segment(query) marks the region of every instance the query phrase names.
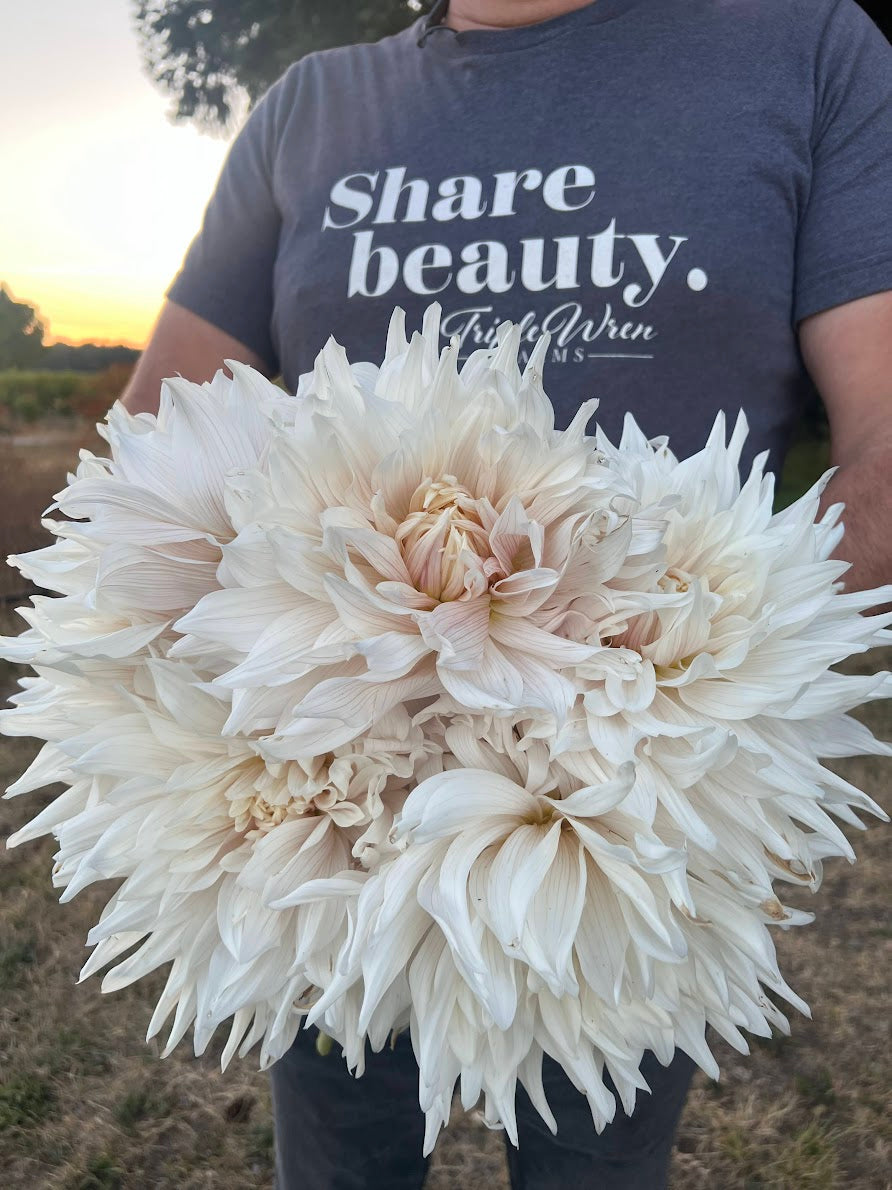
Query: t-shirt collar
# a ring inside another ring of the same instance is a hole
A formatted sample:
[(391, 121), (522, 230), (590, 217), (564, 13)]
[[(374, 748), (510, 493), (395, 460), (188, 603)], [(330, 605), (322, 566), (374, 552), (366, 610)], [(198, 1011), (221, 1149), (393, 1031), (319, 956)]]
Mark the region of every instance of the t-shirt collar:
[(438, 56), (459, 57), (477, 54), (488, 54), (528, 48), (589, 25), (609, 20), (635, 5), (640, 0), (595, 0), (582, 7), (535, 24), (497, 30), (488, 29), (456, 31), (442, 23), (447, 13), (449, 0), (437, 0), (431, 10), (416, 23), (417, 33), (416, 42), (419, 47)]

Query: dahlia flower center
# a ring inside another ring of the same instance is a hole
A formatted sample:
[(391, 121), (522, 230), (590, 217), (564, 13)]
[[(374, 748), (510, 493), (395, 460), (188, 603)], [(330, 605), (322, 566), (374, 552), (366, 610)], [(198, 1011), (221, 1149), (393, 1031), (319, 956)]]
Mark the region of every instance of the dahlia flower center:
[[(544, 798), (537, 798), (535, 806), (521, 819), (526, 825), (543, 826), (551, 823), (555, 814), (554, 804)], [(559, 791), (555, 788), (548, 796), (560, 797)]]
[(490, 553), (487, 534), (480, 519), (475, 498), (454, 476), (446, 475), (440, 480), (424, 479), (413, 492), (406, 516), (396, 530), (395, 538), (417, 589), (440, 601), (457, 599), (465, 589), (467, 551), (479, 558), (486, 559)]
[(690, 583), (692, 580), (691, 575), (677, 568), (670, 567), (658, 581), (658, 586), (663, 592), (670, 593), (683, 593), (688, 591)]
[(253, 836), (266, 834), (292, 815), (292, 806), (288, 804), (271, 804), (259, 795), (252, 798), (243, 816), (246, 826), (250, 825), (251, 829), (249, 833)]
[(269, 762), (260, 757), (253, 758), (242, 766), (241, 778), (229, 792), (229, 812), (238, 833), (245, 833), (249, 839), (256, 840), (288, 819), (319, 812), (328, 806), (317, 806), (316, 801), (334, 801), (327, 776), (331, 753), (319, 759), (321, 772), (312, 777), (296, 764)]
[[(676, 672), (677, 666), (686, 666), (701, 649), (705, 648), (708, 640), (711, 611), (710, 605), (695, 601), (686, 605), (679, 623), (684, 622), (684, 628), (667, 626), (654, 610), (634, 617), (625, 631), (613, 637), (610, 643), (641, 653), (653, 662), (662, 677), (671, 676), (669, 671)], [(680, 568), (670, 566), (657, 581), (657, 587), (663, 594), (672, 595), (696, 594), (701, 589), (698, 577)], [(708, 596), (715, 604), (717, 597)]]

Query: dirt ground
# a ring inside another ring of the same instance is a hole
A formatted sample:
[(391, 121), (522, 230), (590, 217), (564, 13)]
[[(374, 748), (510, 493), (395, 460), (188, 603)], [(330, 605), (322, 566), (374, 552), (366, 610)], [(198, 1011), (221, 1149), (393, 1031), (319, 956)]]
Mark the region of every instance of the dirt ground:
[[(115, 885), (111, 881), (93, 886), (62, 907), (51, 883), (52, 839), (6, 851), (3, 841), (56, 794), (50, 791), (0, 803), (0, 1163), (4, 1185), (20, 1190), (130, 1190), (245, 1190), (272, 1185), (273, 1137), (267, 1075), (252, 1069), (257, 1050), (221, 1075), (218, 1061), (225, 1033), (201, 1060), (190, 1056), (187, 1039), (170, 1058), (160, 1061), (158, 1043), (143, 1038), (167, 970), (122, 992), (102, 996), (98, 976), (77, 987), (75, 981), (86, 956), (85, 937)], [(673, 1164), (672, 1190), (831, 1190), (840, 1186), (876, 1190), (892, 1187), (888, 964), (892, 935), (888, 917), (889, 827), (873, 822), (868, 833), (849, 832), (860, 859), (856, 867), (832, 860), (817, 898), (801, 895), (796, 903), (818, 910), (815, 925), (776, 935), (782, 967), (791, 983), (811, 1004), (813, 1021), (792, 1017), (793, 1037), (754, 1042), (752, 1055), (743, 1059), (720, 1042), (714, 1047), (723, 1075), (717, 1084), (698, 1074), (682, 1121)], [(501, 1190), (508, 1185), (501, 1136), (458, 1108), (431, 1161), (425, 1190)], [(839, 764), (839, 770), (891, 810), (889, 761), (859, 760)], [(30, 741), (0, 739), (0, 785), (5, 787), (26, 765), (37, 747)], [(0, 492), (0, 508), (30, 508), (43, 497), (18, 469)], [(880, 736), (892, 737), (891, 708), (875, 704), (860, 714)], [(854, 668), (892, 667), (891, 649)], [(7, 522), (5, 548), (27, 548), (29, 541), (11, 541), (16, 529)], [(10, 690), (14, 676), (9, 666), (0, 675), (0, 695)], [(1, 630), (16, 632), (21, 624), (5, 611)]]

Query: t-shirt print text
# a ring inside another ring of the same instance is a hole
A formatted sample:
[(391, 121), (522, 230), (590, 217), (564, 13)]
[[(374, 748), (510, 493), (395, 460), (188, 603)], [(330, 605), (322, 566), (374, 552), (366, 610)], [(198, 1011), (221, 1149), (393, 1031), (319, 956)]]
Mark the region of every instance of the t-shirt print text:
[(407, 243), (406, 225), (468, 223), (485, 219), (510, 219), (534, 202), (541, 204), (543, 219), (588, 208), (596, 198), (595, 172), (588, 165), (577, 163), (557, 166), (546, 173), (536, 168), (505, 170), (481, 177), (472, 174), (447, 176), (435, 183), (419, 176), (408, 177), (404, 166), (347, 174), (332, 184), (321, 222), (322, 231), (353, 235), (346, 287), (348, 299), (384, 297), (400, 280), (410, 293), (439, 298), (444, 309), (440, 328), (445, 337), (459, 336), (461, 354), (493, 343), (496, 328), (508, 315), (499, 312), (498, 295), (521, 291), (559, 300), (517, 315), (515, 301), (511, 320), (520, 323), (522, 343), (532, 345), (542, 331), (550, 332), (553, 363), (582, 362), (590, 358), (653, 359), (656, 311), (645, 310), (669, 272), (686, 269), (685, 284), (698, 294), (709, 284), (704, 269), (684, 265), (686, 235), (618, 231), (616, 215), (593, 219), (593, 232), (585, 234), (474, 239), (457, 246), (454, 231), (438, 240)]

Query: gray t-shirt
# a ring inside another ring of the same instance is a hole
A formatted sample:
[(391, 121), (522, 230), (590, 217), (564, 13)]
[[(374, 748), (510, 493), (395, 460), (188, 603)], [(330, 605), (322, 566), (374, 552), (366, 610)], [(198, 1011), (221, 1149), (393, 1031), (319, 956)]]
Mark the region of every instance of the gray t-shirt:
[(258, 102), (231, 148), (205, 216), (167, 295), (255, 350), (292, 390), (331, 333), (355, 360), (381, 361), (388, 317), (398, 303), (414, 330), (431, 300), (443, 305), (443, 337), (460, 334), (463, 355), (488, 342), (504, 318), (523, 324), (527, 353), (542, 327), (552, 334), (544, 381), (562, 428), (590, 395), (602, 399), (596, 419), (614, 436), (628, 408), (649, 435), (667, 433), (678, 455), (699, 448), (717, 411), (745, 409), (753, 428), (746, 457), (769, 447), (776, 468), (810, 383), (798, 352), (795, 324), (811, 313), (892, 287), (892, 47), (853, 0), (599, 0), (535, 26), (457, 33), (422, 16), (403, 32), (377, 42), (315, 52), (294, 63)]

